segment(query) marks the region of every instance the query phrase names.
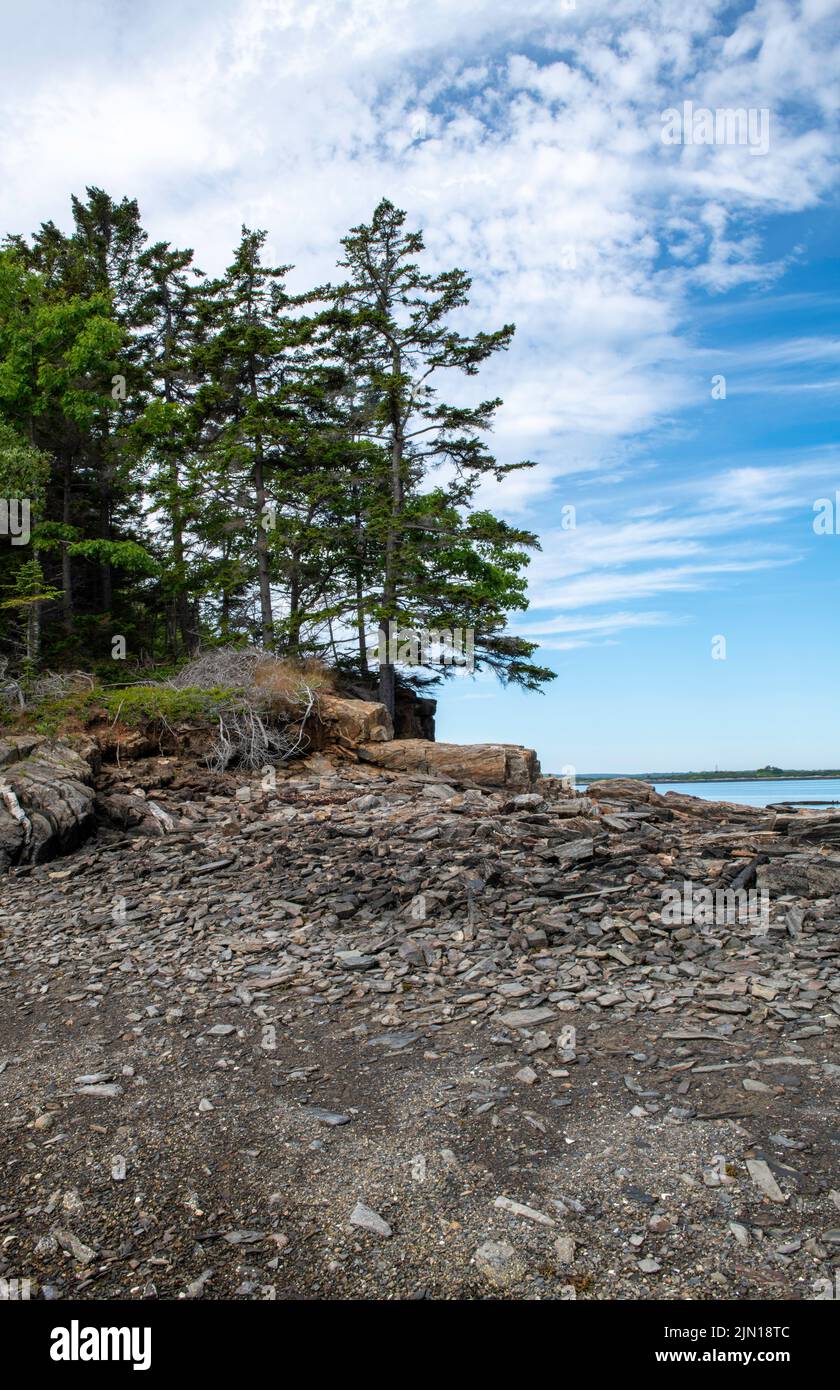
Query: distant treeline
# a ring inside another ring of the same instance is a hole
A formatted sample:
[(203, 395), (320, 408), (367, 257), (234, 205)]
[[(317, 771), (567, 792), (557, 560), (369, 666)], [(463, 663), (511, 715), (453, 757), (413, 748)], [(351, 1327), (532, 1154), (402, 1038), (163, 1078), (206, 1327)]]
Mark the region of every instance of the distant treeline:
[(577, 774), (577, 781), (584, 782), (624, 778), (649, 782), (706, 782), (729, 781), (760, 781), (840, 778), (840, 770), (786, 770), (768, 767), (759, 770), (670, 773), (613, 773)]

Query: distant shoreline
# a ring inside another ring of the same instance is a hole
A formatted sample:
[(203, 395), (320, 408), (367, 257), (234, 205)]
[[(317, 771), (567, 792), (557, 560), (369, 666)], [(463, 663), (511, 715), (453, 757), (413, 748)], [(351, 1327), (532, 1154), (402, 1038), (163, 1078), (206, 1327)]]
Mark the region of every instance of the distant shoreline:
[[(666, 783), (703, 782), (764, 782), (810, 780), (828, 780), (840, 778), (840, 770), (812, 771), (733, 772), (671, 773), (665, 774), (619, 773), (577, 774), (575, 780), (581, 782), (591, 782), (603, 780), (629, 779), (650, 782)], [(562, 776), (565, 774), (548, 774), (554, 776)]]

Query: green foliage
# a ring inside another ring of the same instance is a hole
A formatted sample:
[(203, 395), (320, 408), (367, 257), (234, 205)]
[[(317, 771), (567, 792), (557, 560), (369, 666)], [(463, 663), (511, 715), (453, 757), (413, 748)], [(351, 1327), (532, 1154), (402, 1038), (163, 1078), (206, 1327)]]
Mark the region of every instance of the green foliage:
[(217, 718), (220, 711), (230, 708), (236, 693), (231, 687), (215, 687), (208, 689), (189, 687), (178, 689), (163, 685), (141, 685), (120, 689), (103, 690), (98, 693), (98, 701), (112, 719), (134, 726), (165, 721), (172, 723), (188, 721), (205, 721)]
[(31, 445), (20, 435), (12, 424), (0, 417), (0, 498), (28, 499), (35, 514), (43, 506), (50, 473), (50, 461), (48, 456)]
[(139, 685), (129, 687), (101, 688), (40, 701), (27, 718), (34, 731), (52, 736), (77, 724), (87, 725), (100, 718), (138, 728), (172, 726), (184, 723), (215, 723), (220, 715), (236, 707), (237, 693), (229, 687), (175, 689), (165, 685)]
[(106, 563), (135, 575), (150, 575), (158, 572), (161, 566), (144, 548), (132, 541), (114, 541), (99, 539), (92, 539), (83, 541), (75, 541), (68, 546), (69, 554)]
[[(136, 201), (92, 187), (73, 201), (70, 234), (48, 221), (30, 238), (10, 235), (0, 250), (0, 496), (28, 497), (33, 504), (31, 546), (0, 549), (0, 581), (9, 622), (0, 629), (0, 653), (26, 665), (91, 668), (108, 680), (112, 636), (124, 637), (127, 665), (138, 671), (176, 662), (216, 643), (254, 643), (294, 657), (318, 656), (368, 679), (369, 639), (375, 627), (474, 628), (476, 663), (527, 689), (539, 689), (553, 674), (531, 661), (535, 646), (509, 632), (509, 616), (526, 609), (526, 566), (538, 539), (476, 505), (480, 484), (531, 463), (499, 463), (485, 443), (500, 402), (494, 398), (469, 406), (440, 398), (439, 387), (474, 375), (513, 339), (513, 324), (465, 335), (457, 326), (469, 301), (470, 281), (464, 270), (426, 271), (422, 233), (406, 228), (406, 215), (386, 200), (342, 241), (341, 283), (293, 296), (286, 287), (287, 268), (265, 262), (265, 232), (244, 227), (225, 273), (208, 281), (193, 264), (193, 251), (147, 240)], [(381, 697), (392, 703), (395, 671), (386, 663), (379, 673)], [(450, 672), (433, 667), (422, 675), (439, 680)]]

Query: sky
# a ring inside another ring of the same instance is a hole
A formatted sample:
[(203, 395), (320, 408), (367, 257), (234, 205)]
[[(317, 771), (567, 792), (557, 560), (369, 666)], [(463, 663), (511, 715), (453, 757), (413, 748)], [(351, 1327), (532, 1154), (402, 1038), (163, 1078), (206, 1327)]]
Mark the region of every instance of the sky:
[[(474, 277), (466, 329), (518, 325), (512, 348), (489, 363), (476, 389), (504, 399), (491, 442), (500, 461), (534, 460), (536, 466), (486, 490), (487, 505), (542, 537), (529, 571), (530, 608), (511, 627), (541, 645), (535, 658), (558, 673), (543, 695), (504, 689), (489, 675), (455, 679), (439, 692), (438, 738), (535, 746), (545, 771), (658, 771), (721, 768), (840, 766), (840, 467), (837, 438), (840, 356), (837, 216), (840, 0), (761, 0), (730, 5), (670, 0), (217, 0), (31, 0), (4, 13), (0, 76), (0, 231), (30, 232), (49, 217), (68, 229), (70, 194), (93, 184), (138, 198), (151, 237), (195, 248), (197, 263), (212, 274), (226, 265), (243, 223), (265, 229), (274, 262), (294, 264), (292, 289), (334, 278), (339, 239), (386, 195), (425, 233), (430, 268), (462, 267)], [(753, 124), (707, 126), (702, 112), (748, 112)]]

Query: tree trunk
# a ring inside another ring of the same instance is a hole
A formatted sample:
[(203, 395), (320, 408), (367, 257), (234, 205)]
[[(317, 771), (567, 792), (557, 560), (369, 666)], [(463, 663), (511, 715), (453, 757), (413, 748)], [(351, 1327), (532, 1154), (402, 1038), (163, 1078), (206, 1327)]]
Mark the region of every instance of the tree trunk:
[(40, 660), (41, 630), (41, 603), (36, 601), (29, 604), (27, 616), (26, 649), (26, 664), (34, 672), (38, 667)]
[[(74, 607), (73, 596), (72, 564), (68, 541), (63, 541), (62, 546), (62, 601), (64, 629), (68, 636), (73, 632), (73, 611)], [(63, 494), (62, 517), (63, 524), (69, 526), (71, 522), (71, 495), (72, 465), (70, 455), (65, 453), (63, 460)]]
[(360, 572), (356, 577), (356, 623), (358, 639), (360, 668), (363, 677), (368, 678), (370, 673), (367, 652), (363, 584)]
[[(397, 542), (403, 504), (403, 444), (399, 394), (399, 381), (401, 373), (401, 359), (399, 351), (396, 347), (392, 355), (392, 372), (394, 380), (391, 390), (391, 436), (390, 509), (386, 542), (383, 593), (383, 614), (380, 624), (380, 649), (383, 638), (388, 643), (391, 623), (396, 620), (397, 595)], [(388, 660), (379, 664), (379, 696), (393, 718), (395, 712), (396, 673), (393, 663)], [(390, 657), (390, 643), (384, 649)]]
[[(100, 488), (100, 538), (107, 541), (111, 540), (112, 468), (105, 462), (109, 445), (109, 437), (106, 429), (104, 449), (98, 453)], [(104, 613), (111, 613), (113, 596), (112, 569), (110, 563), (104, 562), (100, 566), (100, 583), (101, 605)]]
[[(198, 648), (198, 636), (193, 619), (193, 607), (190, 602), (185, 583), (184, 547), (182, 521), (177, 506), (173, 508), (171, 523), (171, 540), (174, 566), (176, 575), (176, 586), (174, 609), (177, 627), (185, 653), (191, 657), (195, 655)], [(178, 477), (177, 465), (172, 463), (172, 483), (176, 491), (180, 485)]]
[(296, 564), (290, 580), (289, 593), (290, 607), (288, 629), (288, 650), (290, 655), (300, 655), (300, 638), (303, 616), (301, 605), (301, 588), (299, 572)]
[[(395, 666), (392, 662), (386, 661), (380, 663), (378, 692), (380, 702), (384, 705), (393, 719), (395, 712), (396, 678)], [(389, 624), (385, 622), (379, 626), (380, 644), (385, 644), (384, 650), (388, 651), (389, 629)]]
[(257, 562), (261, 620), (262, 644), (268, 650), (272, 650), (274, 645), (274, 630), (271, 597), (269, 562), (268, 557), (268, 541), (264, 523), (266, 516), (264, 509), (267, 498), (264, 481), (261, 444), (258, 443), (254, 471), (257, 505)]

